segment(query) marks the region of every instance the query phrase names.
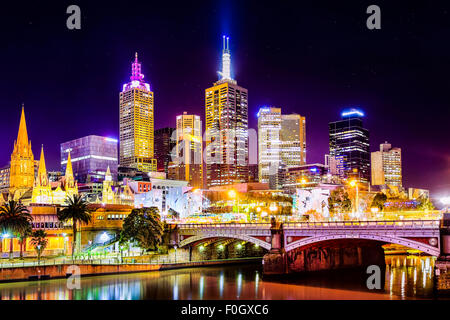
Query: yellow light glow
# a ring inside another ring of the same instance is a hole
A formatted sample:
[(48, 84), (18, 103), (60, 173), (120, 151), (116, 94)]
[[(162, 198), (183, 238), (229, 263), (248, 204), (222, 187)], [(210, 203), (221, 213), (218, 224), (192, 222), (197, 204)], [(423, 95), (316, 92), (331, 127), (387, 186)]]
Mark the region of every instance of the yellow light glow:
[(234, 189), (230, 189), (228, 192), (228, 196), (231, 198), (236, 198), (237, 194), (235, 190)]

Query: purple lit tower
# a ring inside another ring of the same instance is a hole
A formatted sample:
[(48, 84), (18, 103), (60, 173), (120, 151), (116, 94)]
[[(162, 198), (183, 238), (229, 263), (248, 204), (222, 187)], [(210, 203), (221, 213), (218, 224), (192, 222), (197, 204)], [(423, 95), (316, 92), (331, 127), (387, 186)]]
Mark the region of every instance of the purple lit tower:
[(113, 138), (93, 135), (83, 137), (73, 140), (67, 142), (61, 143), (60, 147), (61, 151), (61, 171), (65, 173), (69, 151), (70, 151), (74, 177), (79, 183), (96, 182), (103, 182), (108, 166), (114, 179), (117, 177), (118, 164), (117, 153), (117, 140)]
[(141, 71), (141, 65), (138, 60), (138, 56), (136, 52), (134, 63), (132, 62), (130, 82), (124, 84), (120, 93), (120, 120), (119, 137), (120, 141), (119, 154), (119, 162), (120, 166), (134, 168), (144, 172), (156, 171), (156, 159), (154, 159), (154, 95), (150, 88), (150, 84), (144, 82), (144, 76)]

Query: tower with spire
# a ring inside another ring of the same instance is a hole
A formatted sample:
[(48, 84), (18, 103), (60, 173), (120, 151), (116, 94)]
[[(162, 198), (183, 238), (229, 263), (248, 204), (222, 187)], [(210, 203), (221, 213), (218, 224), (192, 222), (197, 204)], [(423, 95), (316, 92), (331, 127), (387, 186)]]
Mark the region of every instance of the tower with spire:
[(102, 196), (102, 203), (107, 204), (114, 204), (115, 202), (115, 194), (112, 188), (113, 182), (112, 176), (111, 174), (110, 167), (108, 166), (103, 183)]
[(41, 149), (41, 154), (39, 162), (38, 172), (33, 186), (31, 203), (36, 204), (57, 204), (64, 205), (66, 201), (67, 197), (73, 197), (73, 195), (78, 194), (78, 188), (77, 183), (74, 179), (70, 154), (68, 156), (68, 160), (66, 168), (65, 175), (62, 180), (57, 182), (52, 187), (52, 184), (49, 180), (46, 168), (43, 145)]
[(141, 64), (136, 53), (135, 58), (131, 65), (131, 71), (130, 82), (124, 84), (120, 93), (119, 100), (119, 114), (120, 130), (119, 135), (120, 139), (119, 148), (119, 158), (120, 166), (127, 167), (132, 167), (145, 172), (156, 171), (156, 160), (154, 157), (154, 94), (150, 89), (150, 85), (144, 81), (144, 76), (141, 71)]
[(231, 52), (229, 46), (229, 37), (223, 35), (222, 64), (222, 70), (219, 74), (221, 78), (213, 84), (213, 86), (205, 90), (205, 117), (206, 121), (205, 125), (206, 133), (205, 137), (206, 147), (205, 151), (206, 157), (206, 183), (208, 188), (214, 186), (226, 185), (248, 181), (248, 93), (247, 89), (237, 85), (237, 81), (232, 78), (231, 71)]
[(46, 204), (52, 204), (52, 192), (51, 185), (48, 178), (45, 161), (44, 149), (42, 144), (41, 152), (38, 169), (38, 173), (35, 180), (32, 192), (32, 198), (31, 203)]
[(17, 138), (14, 143), (13, 151), (11, 155), (10, 182), (10, 187), (9, 191), (12, 197), (16, 200), (20, 199), (22, 195), (31, 189), (34, 183), (35, 169), (35, 164), (34, 157), (32, 152), (31, 143), (28, 139), (24, 110), (24, 106), (22, 105), (21, 115), (18, 134)]

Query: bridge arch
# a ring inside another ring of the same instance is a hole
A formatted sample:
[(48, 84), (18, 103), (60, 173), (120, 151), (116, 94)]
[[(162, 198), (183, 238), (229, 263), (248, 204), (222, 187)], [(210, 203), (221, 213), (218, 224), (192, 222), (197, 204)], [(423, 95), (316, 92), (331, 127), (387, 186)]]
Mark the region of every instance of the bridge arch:
[(224, 238), (240, 240), (246, 241), (254, 244), (258, 245), (263, 248), (269, 250), (271, 249), (271, 244), (257, 238), (250, 236), (242, 234), (236, 234), (230, 235), (229, 233), (225, 233), (217, 232), (218, 233), (203, 234), (199, 235), (191, 236), (179, 242), (179, 246), (180, 248), (192, 243), (202, 240), (213, 238)]
[(393, 244), (403, 245), (412, 249), (416, 249), (433, 256), (440, 256), (440, 249), (424, 243), (406, 238), (398, 237), (394, 236), (380, 235), (376, 235), (360, 234), (356, 235), (342, 234), (331, 234), (329, 235), (313, 236), (301, 239), (285, 245), (285, 251), (287, 252), (304, 246), (309, 244), (323, 242), (321, 241), (340, 239), (362, 239), (371, 240)]

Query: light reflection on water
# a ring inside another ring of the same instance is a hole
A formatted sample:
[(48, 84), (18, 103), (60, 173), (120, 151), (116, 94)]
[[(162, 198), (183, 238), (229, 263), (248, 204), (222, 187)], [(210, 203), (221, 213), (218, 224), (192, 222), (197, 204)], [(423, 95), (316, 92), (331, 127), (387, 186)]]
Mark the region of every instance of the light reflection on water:
[(196, 299), (398, 299), (431, 298), (433, 293), (434, 257), (402, 256), (386, 256), (385, 292), (375, 292), (368, 290), (358, 272), (348, 271), (335, 273), (312, 274), (278, 280), (267, 280), (262, 275), (261, 265), (241, 265), (171, 270), (158, 272), (90, 277), (82, 278), (80, 290), (67, 290), (65, 279), (0, 284), (0, 300), (7, 300), (115, 300), (160, 299), (175, 300)]

